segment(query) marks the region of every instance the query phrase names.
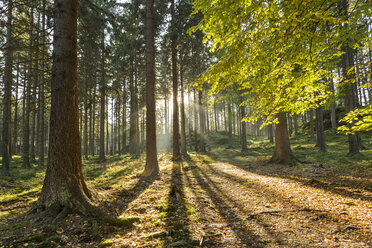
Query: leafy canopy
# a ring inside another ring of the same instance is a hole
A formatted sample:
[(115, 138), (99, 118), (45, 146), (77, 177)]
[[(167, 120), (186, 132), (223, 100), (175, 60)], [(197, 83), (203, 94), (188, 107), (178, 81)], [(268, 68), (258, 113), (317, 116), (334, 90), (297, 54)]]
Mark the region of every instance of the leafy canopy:
[(198, 82), (199, 85), (211, 84), (211, 94), (218, 92), (236, 83), (243, 95), (249, 95), (248, 101), (254, 110), (248, 120), (253, 122), (260, 117), (267, 117), (267, 123), (272, 121), (277, 113), (281, 112), (302, 113), (308, 109), (323, 103), (328, 98), (327, 85), (327, 62), (340, 56), (339, 48), (341, 43), (338, 33), (330, 31), (339, 21), (333, 11), (337, 2), (333, 0), (329, 1), (319, 0), (308, 1), (304, 0), (281, 1), (243, 0), (195, 0), (194, 5), (194, 14), (202, 12), (204, 19), (188, 31), (193, 32), (199, 29), (204, 33), (204, 42), (210, 43), (211, 51), (218, 54), (219, 60), (208, 68), (201, 76)]

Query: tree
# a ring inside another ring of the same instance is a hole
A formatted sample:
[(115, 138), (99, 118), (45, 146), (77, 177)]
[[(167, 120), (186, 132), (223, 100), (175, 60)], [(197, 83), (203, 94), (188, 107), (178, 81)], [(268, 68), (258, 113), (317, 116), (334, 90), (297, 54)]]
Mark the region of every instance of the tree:
[(8, 0), (7, 25), (6, 23), (7, 31), (7, 36), (6, 40), (7, 44), (7, 48), (5, 52), (5, 60), (4, 83), (4, 87), (3, 110), (3, 116), (2, 143), (3, 141), (2, 150), (2, 157), (3, 155), (2, 164), (2, 174), (9, 177), (10, 152), (10, 147), (11, 141), (10, 132), (11, 110), (11, 97), (12, 75), (13, 52), (12, 49), (12, 24), (13, 0)]
[[(181, 152), (183, 157), (186, 158), (188, 157), (187, 151), (186, 136), (186, 127), (185, 112), (184, 93), (184, 58), (181, 54), (179, 59), (180, 63), (180, 78), (181, 98), (180, 114), (181, 118)], [(183, 52), (182, 50), (181, 53)]]
[[(241, 123), (241, 142), (242, 148), (241, 150), (243, 154), (247, 153), (247, 145), (246, 128), (246, 122), (244, 121), (242, 122)], [(240, 98), (241, 104), (240, 109), (241, 113), (241, 117), (244, 118), (245, 118), (246, 113), (244, 104), (244, 100), (242, 96)]]
[(75, 211), (83, 214), (99, 216), (103, 213), (91, 204), (92, 194), (87, 187), (82, 171), (81, 150), (79, 132), (78, 93), (77, 72), (77, 24), (78, 4), (78, 0), (55, 0), (53, 56), (51, 105), (50, 122), (49, 149), (46, 175), (38, 202), (38, 207), (44, 209), (53, 214), (57, 215), (56, 219), (61, 218), (70, 211)]
[(199, 115), (200, 133), (200, 152), (206, 152), (205, 141), (205, 136), (204, 138), (205, 132), (205, 117), (203, 103), (203, 92), (201, 89), (199, 92)]
[[(209, 84), (213, 93), (219, 92), (233, 84), (237, 85), (243, 94), (248, 93), (252, 96), (245, 100), (256, 111), (251, 111), (247, 120), (252, 121), (265, 117), (264, 125), (276, 122), (276, 134), (287, 126), (286, 120), (285, 113), (295, 114), (303, 113), (315, 105), (324, 103), (328, 95), (326, 90), (327, 85), (321, 82), (322, 76), (326, 74), (326, 69), (322, 66), (325, 62), (338, 57), (339, 53), (333, 50), (324, 55), (324, 50), (327, 44), (335, 47), (338, 41), (336, 33), (327, 31), (324, 27), (327, 22), (336, 22), (333, 14), (329, 9), (334, 5), (333, 1), (292, 2), (288, 1), (259, 1), (255, 2), (239, 0), (232, 4), (227, 1), (212, 2), (208, 1), (196, 0), (194, 4), (194, 14), (202, 12), (203, 20), (189, 31), (203, 30), (204, 34), (204, 40), (211, 44), (211, 51), (219, 54), (219, 60), (213, 64), (204, 72), (199, 81), (200, 84)], [(286, 147), (275, 147), (273, 161), (288, 162), (293, 157), (289, 147), (288, 131), (276, 137), (275, 146), (282, 144)]]
[(104, 143), (105, 134), (104, 129), (105, 131), (105, 112), (106, 106), (105, 101), (106, 95), (105, 88), (106, 90), (105, 79), (105, 51), (104, 28), (102, 32), (101, 49), (101, 74), (100, 95), (100, 148), (99, 159), (102, 163), (105, 159), (105, 141)]
[(155, 35), (153, 7), (154, 7), (154, 0), (146, 0), (146, 164), (145, 169), (143, 173), (144, 176), (154, 176), (159, 173), (159, 168), (157, 158), (156, 128), (156, 118), (155, 114), (156, 110), (155, 103)]
[(290, 148), (290, 144), (288, 132), (287, 123), (286, 113), (282, 112), (276, 115), (276, 117), (278, 121), (275, 125), (275, 144), (274, 153), (270, 161), (275, 163), (292, 164), (294, 161), (292, 152)]
[(180, 158), (179, 132), (179, 120), (178, 99), (178, 85), (177, 52), (176, 48), (177, 44), (176, 24), (175, 15), (175, 1), (173, 0), (171, 2), (171, 43), (172, 69), (173, 103), (173, 160), (179, 160)]
[(325, 137), (324, 133), (323, 114), (323, 106), (319, 106), (319, 107), (315, 109), (316, 119), (316, 138), (317, 136), (316, 143), (316, 147), (318, 147), (320, 151), (325, 152), (326, 150)]
[[(39, 88), (39, 98), (38, 121), (38, 167), (43, 168), (44, 166), (44, 140), (45, 136), (44, 127), (45, 129), (44, 125), (45, 99), (44, 91), (45, 75), (44, 71), (46, 62), (45, 64), (46, 47), (45, 45), (46, 39), (45, 35), (42, 35), (42, 40), (43, 48), (42, 46), (41, 65), (41, 70), (42, 68), (41, 77), (41, 82)], [(46, 0), (42, 0), (42, 30), (45, 30), (46, 26)]]

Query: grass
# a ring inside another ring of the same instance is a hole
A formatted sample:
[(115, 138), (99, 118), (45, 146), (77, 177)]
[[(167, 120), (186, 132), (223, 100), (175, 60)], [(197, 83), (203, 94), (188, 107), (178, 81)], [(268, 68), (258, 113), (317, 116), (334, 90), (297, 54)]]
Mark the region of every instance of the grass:
[[(130, 198), (127, 204), (121, 204), (122, 208), (131, 209), (128, 215), (124, 212), (119, 218), (124, 228), (129, 230), (136, 221), (135, 227), (146, 226), (146, 235), (142, 237), (146, 244), (163, 244), (166, 240), (167, 235), (171, 235), (174, 241), (183, 241), (187, 228), (183, 225), (187, 222), (197, 222), (202, 221), (198, 214), (200, 210), (194, 202), (181, 197), (181, 203), (171, 198), (169, 192), (165, 189), (160, 197), (158, 188), (146, 188), (142, 190), (141, 186), (137, 186), (137, 176), (143, 169), (145, 163), (144, 156), (134, 157), (127, 155), (108, 155), (105, 162), (99, 163), (98, 155), (83, 161), (83, 169), (85, 178), (89, 187), (97, 189), (108, 197), (101, 201), (103, 205), (118, 198), (118, 202), (122, 203), (126, 194), (121, 195), (117, 192), (127, 193)], [(31, 202), (36, 200), (41, 189), (46, 169), (38, 169), (34, 163), (32, 169), (22, 169), (22, 158), (15, 155), (11, 163), (10, 177), (0, 177), (0, 222), (9, 224), (0, 227), (0, 231), (17, 232), (25, 229), (25, 223), (15, 223), (11, 221), (17, 215), (26, 211)], [(218, 168), (219, 163), (230, 163), (249, 171), (254, 171), (255, 167), (259, 168), (260, 163), (254, 164), (250, 162), (267, 161), (273, 153), (274, 145), (269, 142), (266, 137), (248, 137), (248, 154), (241, 154), (239, 137), (234, 136), (234, 148), (228, 148), (228, 138), (223, 132), (213, 133), (207, 138), (207, 153), (189, 152), (191, 160), (184, 163), (184, 168), (191, 167), (195, 165), (203, 171), (209, 171), (213, 168)], [(327, 153), (320, 152), (314, 146), (314, 142), (310, 142), (307, 136), (291, 137), (291, 146), (295, 156), (300, 160), (320, 164), (324, 164), (332, 166), (351, 175), (354, 170), (358, 172), (366, 171), (364, 179), (372, 174), (372, 149), (361, 151), (361, 155), (352, 157), (346, 157), (348, 148), (347, 137), (340, 135), (335, 135), (327, 131), (326, 138), (328, 149)], [(93, 223), (89, 234), (92, 239), (97, 241), (96, 245), (102, 247), (112, 246), (121, 237), (103, 235), (105, 239), (100, 239), (102, 230), (97, 223)], [(172, 173), (172, 164), (169, 153), (159, 153), (159, 162), (163, 175)], [(144, 207), (144, 212), (140, 212), (137, 203), (132, 199), (139, 199), (144, 202), (151, 202), (156, 211), (152, 212)], [(242, 179), (240, 182), (245, 191), (253, 187), (255, 182)], [(231, 168), (223, 170), (223, 174), (230, 178), (239, 177)], [(371, 148), (371, 135), (363, 135), (364, 143)], [(253, 197), (249, 200), (259, 204), (263, 200), (258, 197)], [(171, 183), (164, 183), (160, 186), (170, 189)], [(167, 222), (166, 232), (159, 228)], [(199, 190), (195, 188), (195, 194), (203, 196)], [(214, 179), (217, 184), (221, 181)], [(156, 195), (160, 198), (156, 202)], [(9, 209), (13, 205), (17, 208)]]
[[(121, 187), (125, 182), (124, 178), (129, 175), (138, 174), (143, 167), (138, 165), (143, 162), (142, 159), (134, 160), (130, 155), (124, 155), (120, 156), (117, 155), (113, 156), (106, 156), (106, 161), (103, 163), (98, 163), (98, 155), (89, 160), (83, 160), (83, 170), (88, 186), (101, 189)], [(10, 177), (0, 176), (0, 205), (15, 200), (34, 201), (41, 190), (45, 174), (45, 169), (36, 168), (36, 163), (32, 164), (32, 169), (26, 169), (22, 168), (22, 160), (20, 156), (13, 156), (10, 166)]]
[[(296, 138), (291, 137), (291, 146), (295, 156), (301, 161), (333, 165), (337, 165), (342, 170), (358, 170), (360, 171), (372, 169), (372, 151), (371, 146), (372, 138), (372, 134), (363, 134), (362, 139), (369, 148), (368, 150), (362, 150), (360, 155), (350, 157), (346, 157), (348, 148), (347, 137), (343, 135), (334, 135), (330, 131), (326, 131), (326, 135), (327, 153), (319, 152), (314, 146), (314, 142), (310, 142), (308, 136), (300, 136)], [(128, 155), (115, 155), (113, 156), (106, 156), (106, 161), (102, 163), (98, 163), (99, 159), (98, 156), (92, 157), (88, 160), (83, 160), (83, 167), (84, 173), (88, 186), (100, 189), (105, 189), (122, 187), (126, 182), (125, 178), (134, 174), (138, 174), (142, 169), (145, 162), (143, 157), (135, 158)], [(273, 152), (274, 145), (270, 143), (265, 137), (248, 137), (248, 153), (244, 156), (240, 151), (239, 137), (234, 136), (234, 147), (228, 150), (229, 158), (226, 157), (226, 152), (228, 144), (228, 138), (223, 132), (214, 133), (206, 138), (209, 152), (206, 154), (190, 153), (195, 163), (211, 163), (216, 160), (223, 162), (232, 159), (238, 163), (246, 163), (252, 161), (269, 159)], [(33, 169), (22, 169), (22, 158), (19, 156), (13, 156), (10, 168), (11, 177), (0, 177), (0, 204), (15, 200), (34, 201), (41, 189), (45, 173), (45, 169), (40, 169), (36, 167), (36, 163), (32, 164)], [(161, 161), (167, 156), (160, 154), (158, 159)]]

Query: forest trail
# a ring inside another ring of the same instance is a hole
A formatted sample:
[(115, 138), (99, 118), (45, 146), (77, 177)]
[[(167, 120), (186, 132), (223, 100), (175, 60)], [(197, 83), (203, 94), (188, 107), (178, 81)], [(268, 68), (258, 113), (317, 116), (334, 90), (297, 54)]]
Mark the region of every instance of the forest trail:
[[(31, 223), (30, 217), (21, 215), (8, 222), (8, 226), (15, 222), (21, 223), (25, 227), (21, 232), (9, 229), (0, 241), (10, 245), (9, 240), (18, 240), (16, 244), (27, 244), (31, 247), (42, 247), (46, 235), (56, 247), (104, 247), (108, 246), (119, 247), (372, 247), (372, 188), (370, 179), (354, 176), (345, 176), (327, 165), (305, 164), (300, 167), (291, 167), (273, 164), (264, 164), (259, 157), (250, 162), (244, 157), (235, 157), (233, 152), (226, 150), (218, 150), (203, 154), (191, 153), (191, 158), (188, 162), (174, 163), (169, 160), (169, 155), (162, 154), (158, 157), (162, 173), (158, 179), (147, 181), (136, 176), (141, 169), (137, 164), (131, 164), (115, 172), (113, 177), (95, 184), (102, 196), (100, 206), (115, 215), (137, 219), (134, 224), (123, 227), (114, 227), (95, 223), (75, 215), (71, 215), (61, 222), (51, 234), (46, 223)], [(87, 173), (90, 177), (99, 175)], [(143, 164), (143, 160), (138, 160), (139, 164)]]

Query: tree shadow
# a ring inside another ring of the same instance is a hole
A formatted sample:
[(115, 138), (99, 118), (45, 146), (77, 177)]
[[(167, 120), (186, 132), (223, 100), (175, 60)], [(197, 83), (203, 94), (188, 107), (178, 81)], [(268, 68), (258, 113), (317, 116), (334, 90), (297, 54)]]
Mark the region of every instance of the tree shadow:
[(121, 215), (127, 209), (129, 204), (137, 199), (139, 195), (143, 192), (149, 187), (150, 187), (153, 182), (159, 178), (154, 177), (150, 177), (144, 178), (145, 177), (140, 177), (134, 186), (128, 189), (123, 189), (116, 192), (115, 191), (112, 197), (114, 199), (111, 201), (102, 201), (101, 204), (104, 208), (108, 210), (112, 213), (117, 215)]
[(199, 168), (194, 168), (191, 170), (194, 177), (197, 181), (200, 186), (210, 197), (214, 205), (217, 209), (221, 217), (226, 220), (227, 224), (236, 235), (241, 242), (249, 247), (257, 247), (255, 248), (265, 247), (266, 242), (261, 240), (260, 237), (249, 230), (242, 230), (240, 223), (244, 223), (233, 210), (233, 208), (238, 204), (231, 202), (233, 206), (232, 209), (227, 202), (218, 195), (221, 194), (225, 199), (227, 196), (211, 182), (203, 172), (201, 172)]
[(177, 242), (183, 245), (181, 247), (193, 247), (194, 242), (191, 238), (189, 227), (186, 203), (185, 200), (184, 185), (181, 170), (181, 162), (174, 162), (172, 168), (171, 183), (169, 192), (167, 206), (162, 210), (166, 212), (165, 218), (167, 235), (171, 236), (171, 240), (165, 239), (165, 247), (169, 246), (171, 241), (173, 243)]
[[(320, 171), (318, 174), (308, 175), (304, 175), (302, 169), (297, 167), (294, 169), (292, 168), (289, 174), (287, 165), (273, 164), (269, 166), (262, 164), (255, 165), (246, 162), (238, 161), (231, 155), (227, 155), (228, 159), (220, 162), (227, 162), (232, 165), (251, 173), (266, 176), (281, 178), (299, 182), (305, 185), (324, 190), (346, 197), (368, 201), (372, 202), (372, 181), (364, 178), (355, 178), (345, 177), (349, 175), (325, 175), (321, 172), (325, 171), (323, 165), (303, 165), (303, 167), (308, 167), (313, 166), (309, 169)], [(208, 153), (209, 156), (217, 161), (220, 161), (219, 156), (213, 153)], [(271, 169), (275, 165), (275, 170)], [(366, 194), (364, 191), (371, 192)]]

